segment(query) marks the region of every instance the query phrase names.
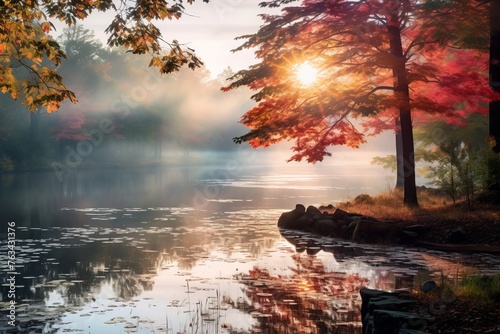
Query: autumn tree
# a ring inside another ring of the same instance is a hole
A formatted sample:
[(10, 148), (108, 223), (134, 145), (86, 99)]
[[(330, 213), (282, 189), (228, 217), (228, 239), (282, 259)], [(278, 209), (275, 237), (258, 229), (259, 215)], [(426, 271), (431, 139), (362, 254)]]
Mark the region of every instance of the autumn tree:
[[(252, 129), (246, 134), (234, 139), (236, 143), (247, 142), (254, 147), (267, 146), (283, 140), (294, 140), (292, 161), (306, 160), (314, 164), (330, 154), (328, 148), (333, 145), (346, 145), (356, 148), (370, 135), (375, 135), (385, 130), (395, 130), (396, 134), (398, 164), (404, 168), (404, 204), (417, 207), (413, 134), (413, 118), (429, 113), (443, 118), (454, 119), (475, 111), (475, 107), (491, 98), (486, 76), (478, 74), (488, 61), (480, 54), (469, 54), (447, 47), (448, 39), (435, 33), (433, 13), (419, 1), (401, 0), (377, 0), (355, 1), (337, 0), (327, 1), (303, 1), (300, 5), (284, 7), (279, 15), (261, 15), (264, 23), (257, 33), (240, 37), (247, 40), (235, 51), (253, 48), (260, 62), (234, 75), (231, 83), (224, 90), (247, 86), (256, 92), (252, 97), (258, 104), (243, 115), (241, 122)], [(304, 85), (297, 80), (295, 69), (306, 61), (318, 70), (318, 78), (313, 84)], [(263, 1), (262, 7), (278, 7), (293, 2), (289, 0)], [(462, 64), (457, 68), (443, 66), (444, 62)], [(457, 113), (457, 101), (467, 100)], [(482, 7), (475, 7), (477, 14), (484, 15)], [(469, 90), (470, 85), (480, 85), (480, 89)]]
[[(13, 99), (20, 99), (27, 105), (28, 109), (34, 111), (41, 107), (45, 107), (47, 112), (57, 111), (64, 99), (76, 102), (76, 95), (66, 87), (60, 74), (56, 71), (55, 66), (60, 65), (66, 56), (58, 42), (51, 37), (50, 33), (55, 30), (54, 21), (64, 22), (69, 26), (75, 25), (78, 21), (86, 19), (93, 11), (110, 12), (113, 18), (106, 30), (109, 36), (107, 44), (112, 47), (120, 46), (135, 54), (151, 54), (150, 65), (158, 68), (161, 73), (168, 73), (176, 71), (185, 65), (193, 69), (202, 65), (192, 49), (184, 47), (176, 40), (168, 42), (153, 21), (179, 19), (184, 12), (184, 0), (174, 0), (169, 3), (164, 0), (143, 1), (81, 0), (69, 1), (41, 0), (24, 0), (18, 1), (2, 0), (0, 8), (0, 87), (3, 93), (8, 93)], [(28, 78), (19, 76), (15, 68), (24, 68), (29, 74)], [(52, 66), (42, 63), (44, 59), (49, 61)], [(186, 0), (190, 5), (194, 0)]]

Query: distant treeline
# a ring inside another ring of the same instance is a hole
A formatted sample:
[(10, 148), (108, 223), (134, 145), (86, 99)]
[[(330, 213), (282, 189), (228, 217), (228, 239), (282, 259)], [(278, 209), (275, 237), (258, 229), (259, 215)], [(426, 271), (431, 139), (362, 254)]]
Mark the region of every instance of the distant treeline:
[(67, 54), (67, 59), (56, 69), (65, 79), (67, 86), (77, 94), (78, 104), (64, 103), (59, 112), (48, 114), (43, 108), (31, 113), (18, 101), (13, 101), (6, 95), (0, 95), (0, 171), (52, 168), (54, 164), (86, 166), (107, 166), (138, 165), (161, 161), (166, 158), (181, 160), (196, 151), (231, 151), (240, 148), (232, 142), (232, 138), (243, 133), (243, 126), (238, 124), (238, 119), (251, 104), (248, 91), (224, 93), (219, 90), (231, 72), (229, 68), (214, 79), (206, 69), (194, 71), (188, 69), (172, 74), (163, 76), (147, 66), (148, 58), (107, 48), (97, 41), (91, 32), (78, 25), (66, 29), (58, 39)]

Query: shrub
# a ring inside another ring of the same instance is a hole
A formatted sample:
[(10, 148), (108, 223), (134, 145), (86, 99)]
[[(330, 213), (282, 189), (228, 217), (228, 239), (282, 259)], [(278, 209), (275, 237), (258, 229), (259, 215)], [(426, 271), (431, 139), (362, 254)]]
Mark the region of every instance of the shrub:
[(366, 194), (361, 194), (357, 196), (353, 199), (354, 204), (358, 205), (363, 204), (372, 205), (374, 204), (374, 200), (373, 199), (370, 195)]

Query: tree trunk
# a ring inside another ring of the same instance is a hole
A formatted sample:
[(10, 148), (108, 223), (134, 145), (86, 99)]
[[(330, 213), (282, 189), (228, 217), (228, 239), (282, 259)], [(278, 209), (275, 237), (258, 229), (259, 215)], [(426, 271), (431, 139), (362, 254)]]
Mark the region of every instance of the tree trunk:
[(396, 148), (396, 165), (397, 163), (396, 170), (397, 173), (396, 178), (396, 182), (395, 189), (403, 189), (404, 185), (404, 165), (403, 160), (399, 158), (402, 157), (402, 138), (401, 134), (400, 121), (399, 116), (396, 120), (395, 124), (396, 128), (395, 140)]
[(30, 112), (30, 148), (28, 156), (28, 161), (29, 165), (33, 165), (37, 164), (37, 160), (40, 155), (39, 151), (40, 147), (37, 140), (38, 135), (39, 123), (41, 113), (39, 108), (35, 111)]
[[(490, 27), (490, 85), (495, 91), (500, 92), (500, 0), (493, 0), (490, 9), (490, 16), (491, 20)], [(496, 153), (500, 153), (500, 101), (494, 101), (490, 103), (489, 120), (489, 135), (496, 140), (496, 146), (493, 148)]]
[[(399, 105), (399, 114), (402, 149), (401, 156), (397, 157), (398, 164), (402, 164), (401, 170), (403, 171), (404, 185), (404, 204), (411, 207), (417, 207), (418, 203), (416, 189), (416, 183), (413, 136), (413, 131), (411, 115), (409, 92), (409, 84), (406, 69), (406, 60), (403, 53), (401, 34), (398, 15), (391, 12), (388, 16), (388, 30), (390, 41), (390, 49), (392, 56), (394, 56), (393, 74), (395, 80), (394, 85), (395, 89), (394, 93)], [(398, 173), (400, 169), (398, 166)]]

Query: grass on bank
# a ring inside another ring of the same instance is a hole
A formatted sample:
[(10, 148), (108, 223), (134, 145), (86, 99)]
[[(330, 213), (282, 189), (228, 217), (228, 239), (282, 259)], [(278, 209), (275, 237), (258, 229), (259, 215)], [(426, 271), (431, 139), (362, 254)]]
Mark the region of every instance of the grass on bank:
[(500, 275), (496, 275), (492, 276), (473, 276), (465, 277), (457, 288), (457, 294), (463, 297), (476, 300), (480, 302), (500, 302)]
[(479, 221), (484, 220), (500, 222), (500, 205), (496, 205), (489, 203), (477, 203), (477, 209), (470, 211), (465, 203), (458, 203), (454, 204), (448, 196), (440, 194), (433, 189), (423, 188), (418, 190), (418, 195), (419, 207), (415, 208), (411, 208), (404, 206), (402, 201), (403, 195), (402, 190), (395, 189), (389, 192), (383, 193), (373, 196), (363, 194), (356, 196), (353, 200), (345, 202), (338, 203), (334, 206), (349, 212), (357, 213), (376, 218), (380, 220), (413, 221), (425, 220), (436, 221), (442, 220), (463, 221)]
[(450, 303), (457, 299), (464, 300), (475, 305), (495, 304), (500, 302), (500, 274), (492, 275), (481, 275), (470, 273), (459, 279), (451, 279), (443, 275), (437, 279), (435, 288), (430, 291), (423, 292), (421, 287), (424, 281), (431, 278), (421, 279), (415, 282), (417, 286), (414, 292), (419, 300), (427, 304), (445, 303)]

